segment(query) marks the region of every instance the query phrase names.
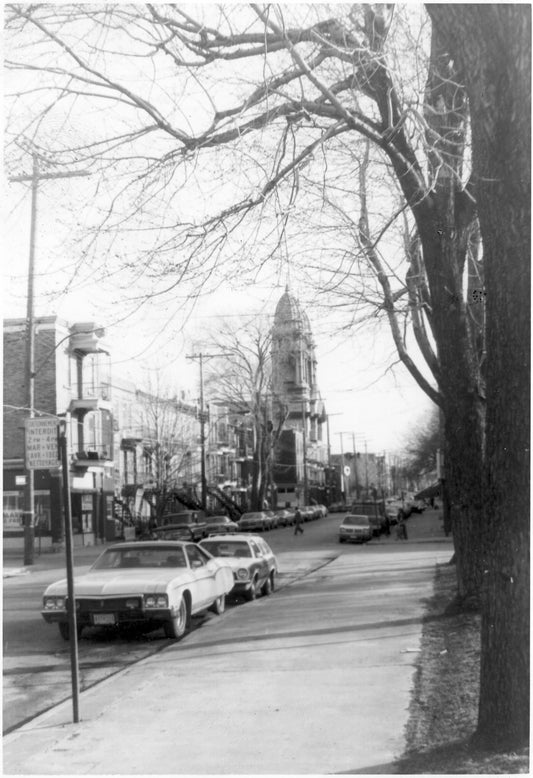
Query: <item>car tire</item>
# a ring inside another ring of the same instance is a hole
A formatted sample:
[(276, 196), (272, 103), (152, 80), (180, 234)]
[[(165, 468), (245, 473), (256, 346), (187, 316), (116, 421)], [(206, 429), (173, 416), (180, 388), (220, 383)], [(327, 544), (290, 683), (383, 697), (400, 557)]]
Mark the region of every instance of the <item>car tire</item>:
[(251, 586), (249, 590), (246, 591), (245, 596), (246, 600), (249, 601), (253, 601), (256, 599), (257, 595), (257, 579), (254, 579)]
[(344, 543), (345, 541), (345, 539), (343, 538), (339, 538), (339, 543)]
[(223, 594), (214, 601), (209, 610), (216, 614), (216, 615), (220, 615), (224, 613), (225, 609), (225, 594)]
[[(66, 641), (70, 641), (70, 626), (68, 622), (59, 622), (58, 626), (61, 637)], [(78, 639), (80, 639), (83, 630), (83, 626), (78, 625), (76, 630)]]
[(263, 585), (261, 589), (262, 596), (269, 596), (272, 592), (272, 582), (270, 576), (268, 576)]
[(190, 611), (188, 603), (186, 599), (182, 598), (178, 612), (176, 616), (172, 618), (164, 624), (164, 630), (166, 637), (176, 640), (180, 640), (185, 635), (189, 628), (190, 624)]

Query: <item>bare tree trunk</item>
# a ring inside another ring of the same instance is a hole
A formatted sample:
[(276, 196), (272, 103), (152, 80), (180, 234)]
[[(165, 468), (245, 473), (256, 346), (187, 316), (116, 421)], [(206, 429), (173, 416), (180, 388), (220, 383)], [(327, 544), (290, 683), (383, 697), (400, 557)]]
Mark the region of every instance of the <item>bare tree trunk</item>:
[(487, 398), (484, 565), (485, 576), (482, 609), (481, 681), (477, 740), (484, 745), (510, 748), (526, 744), (529, 736), (529, 560), (530, 336), (530, 134), (531, 11), (528, 5), (450, 5), (427, 6), (434, 23), (446, 34), (451, 52), (461, 63), (470, 101), (475, 185), (485, 257), (487, 337)]

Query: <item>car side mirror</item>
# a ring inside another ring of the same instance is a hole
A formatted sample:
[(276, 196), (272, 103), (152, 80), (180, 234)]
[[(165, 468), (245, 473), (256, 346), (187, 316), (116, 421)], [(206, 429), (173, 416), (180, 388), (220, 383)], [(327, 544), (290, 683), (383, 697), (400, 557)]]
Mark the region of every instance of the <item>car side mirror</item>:
[(202, 566), (202, 562), (199, 560), (192, 560), (191, 568), (198, 568)]

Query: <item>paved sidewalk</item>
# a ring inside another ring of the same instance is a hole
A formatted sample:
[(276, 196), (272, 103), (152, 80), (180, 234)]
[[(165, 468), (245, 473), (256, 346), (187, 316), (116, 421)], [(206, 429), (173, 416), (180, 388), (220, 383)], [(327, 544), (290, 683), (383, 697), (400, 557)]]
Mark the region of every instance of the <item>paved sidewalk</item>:
[[(353, 555), (339, 548), (339, 556), (328, 564), (318, 566), (319, 557), (301, 552), (283, 554), (283, 569), (295, 578), (291, 589), (232, 609), (162, 652), (131, 666), (80, 695), (80, 723), (72, 724), (72, 703), (65, 702), (3, 738), (4, 774), (51, 774), (55, 775), (102, 774), (282, 774), (391, 773), (396, 759), (402, 752), (425, 600), (431, 595), (435, 563), (444, 563), (451, 557), (451, 541), (441, 535), (437, 515), (427, 514), (409, 519), (409, 542), (391, 539), (370, 543)], [(305, 576), (314, 563), (319, 569)], [(383, 553), (390, 561), (383, 569)]]

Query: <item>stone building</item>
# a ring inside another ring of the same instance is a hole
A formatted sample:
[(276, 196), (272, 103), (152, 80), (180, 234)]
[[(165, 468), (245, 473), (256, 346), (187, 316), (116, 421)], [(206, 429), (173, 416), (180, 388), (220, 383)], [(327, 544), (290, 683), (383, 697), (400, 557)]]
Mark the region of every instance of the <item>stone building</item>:
[(326, 470), (328, 463), (327, 443), (324, 439), (326, 416), (325, 407), (318, 390), (316, 348), (308, 317), (296, 298), (287, 287), (276, 307), (272, 331), (272, 388), (274, 413), (283, 414), (283, 419), (274, 419), (275, 423), (283, 420), (283, 428), (275, 451), (274, 480), (276, 484), (278, 506), (309, 503), (314, 500), (320, 503), (326, 502)]

